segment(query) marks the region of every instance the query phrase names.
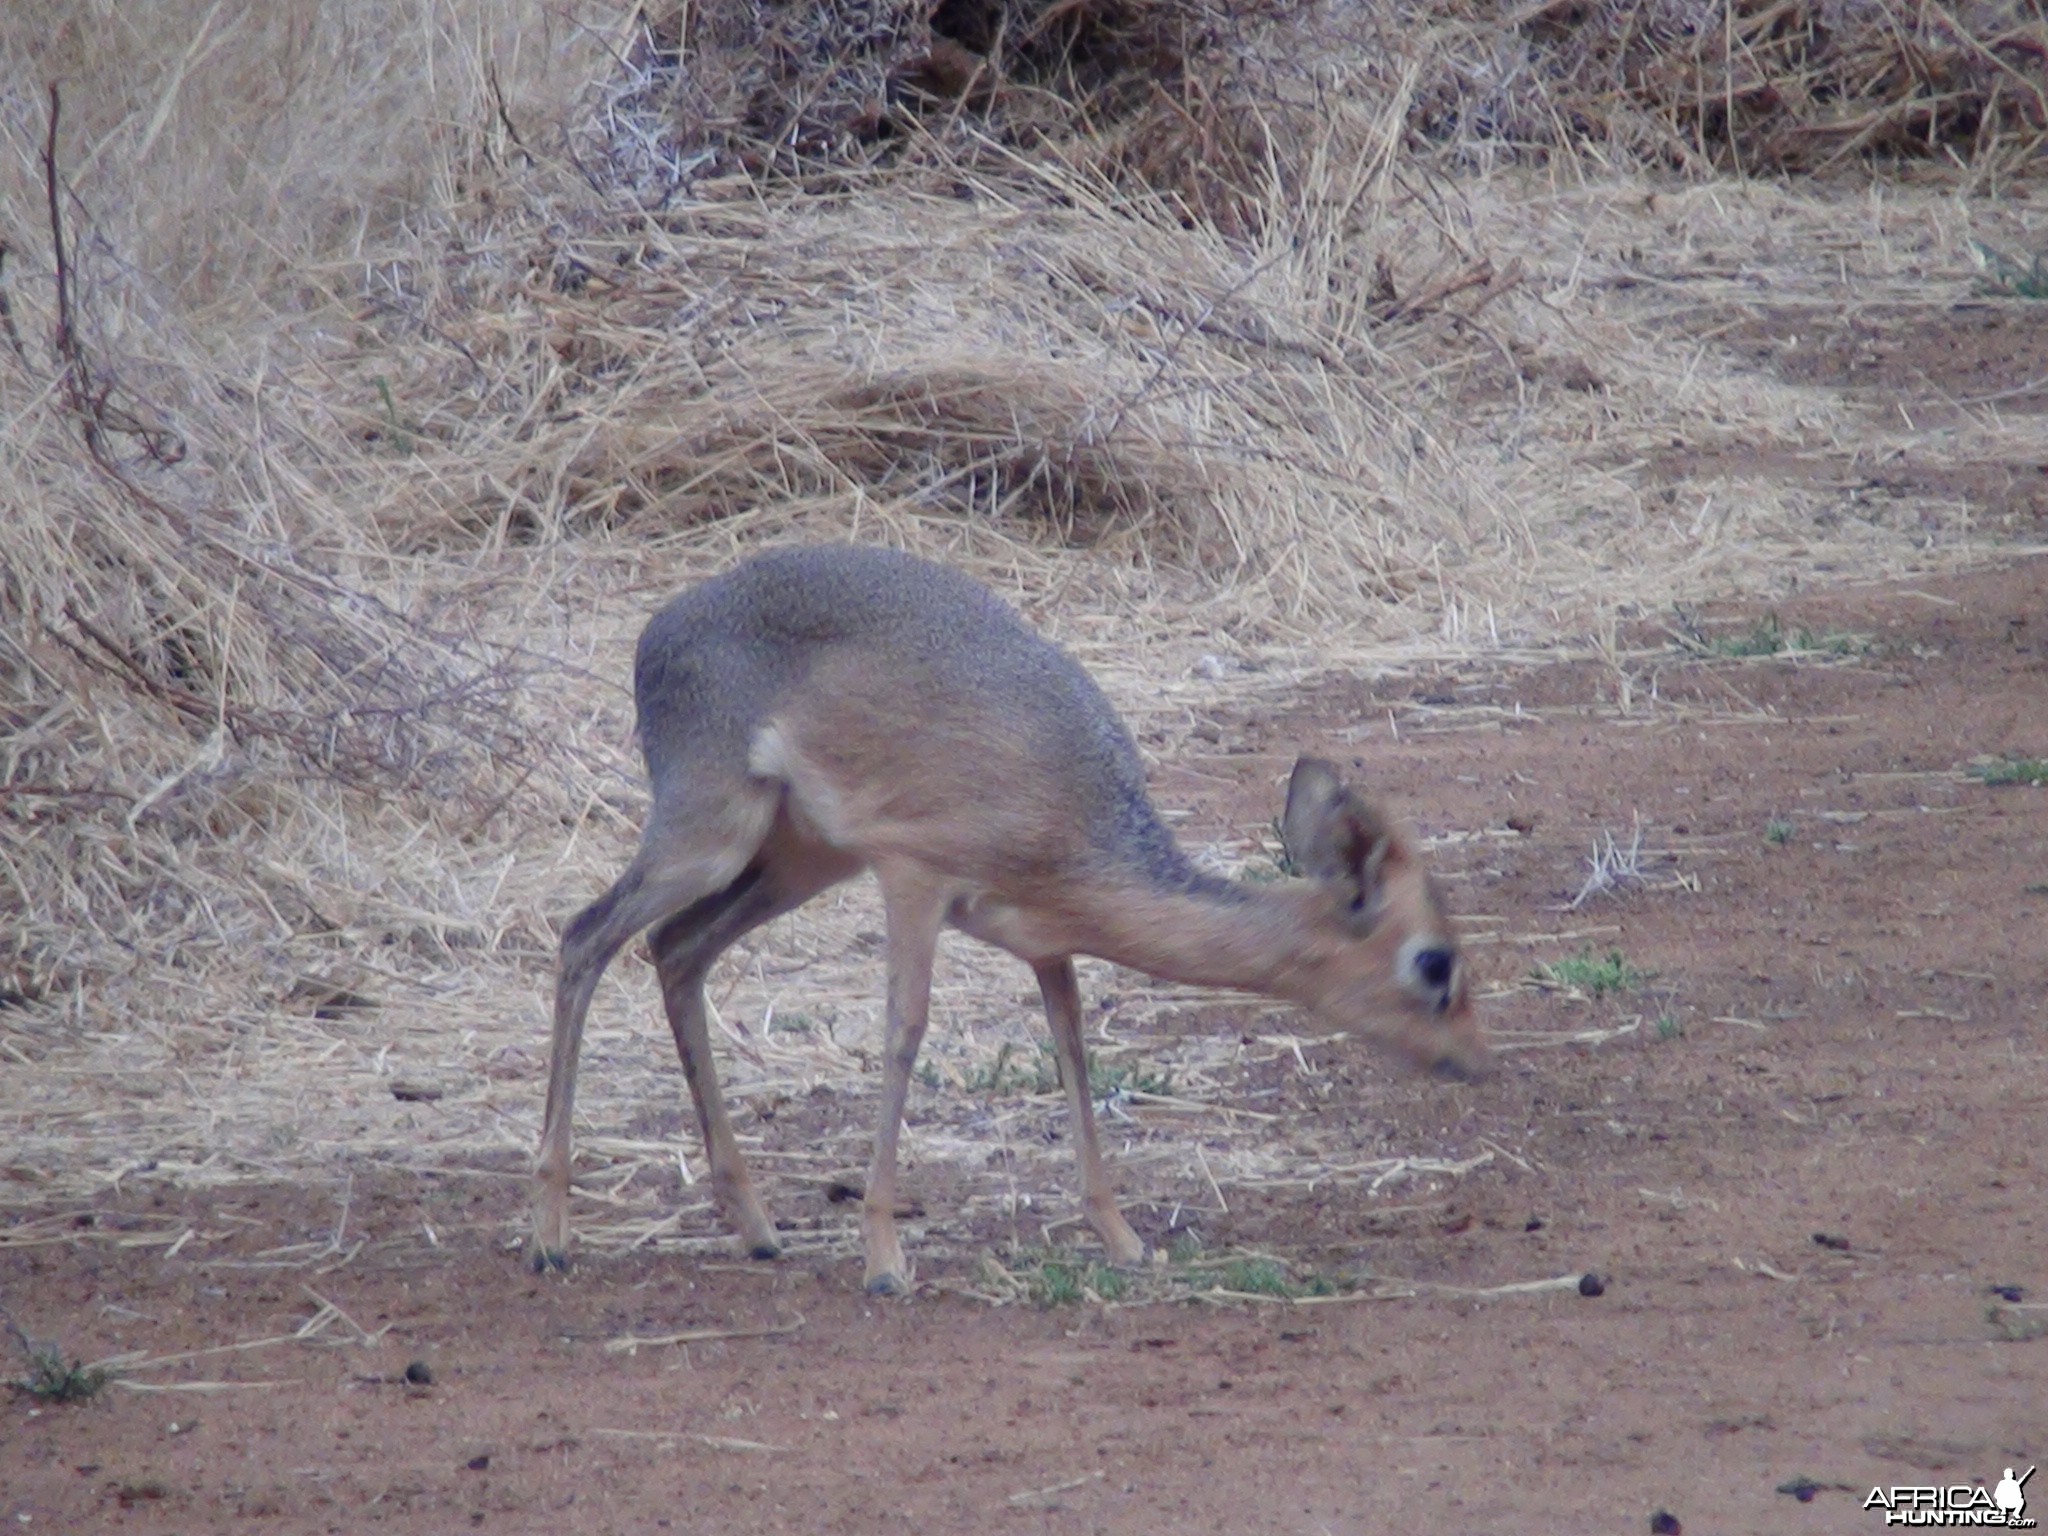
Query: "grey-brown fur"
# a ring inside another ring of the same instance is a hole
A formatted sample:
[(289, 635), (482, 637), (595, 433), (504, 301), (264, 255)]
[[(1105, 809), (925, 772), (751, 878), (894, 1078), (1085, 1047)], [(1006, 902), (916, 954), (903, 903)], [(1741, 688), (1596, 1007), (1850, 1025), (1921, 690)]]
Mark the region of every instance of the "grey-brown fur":
[(652, 619), (639, 645), (634, 685), (654, 801), (638, 855), (619, 881), (565, 929), (535, 1213), (535, 1262), (561, 1263), (568, 1235), (569, 1127), (582, 1022), (599, 976), (622, 944), (649, 927), (666, 1010), (700, 1116), (715, 1193), (752, 1253), (771, 1257), (780, 1245), (752, 1188), (719, 1096), (705, 1019), (702, 981), (718, 954), (747, 931), (866, 868), (878, 876), (888, 925), (888, 1002), (882, 1110), (864, 1210), (869, 1286), (898, 1291), (909, 1275), (894, 1229), (895, 1151), (905, 1093), (927, 1019), (933, 944), (946, 924), (1014, 952), (1037, 974), (1076, 1131), (1084, 1209), (1116, 1262), (1135, 1262), (1144, 1247), (1117, 1211), (1095, 1137), (1072, 956), (1095, 954), (1171, 979), (1242, 988), (1300, 1002), (1332, 1020), (1386, 1038), (1420, 1060), (1469, 1073), (1485, 1066), (1454, 933), (1409, 839), (1313, 758), (1295, 765), (1282, 824), (1290, 851), (1313, 879), (1276, 887), (1243, 887), (1195, 872), (1153, 809), (1130, 735), (1087, 673), (979, 584), (942, 567), (884, 550), (831, 545), (765, 553), (681, 595)]
[[(1006, 748), (1065, 785), (1088, 847), (1107, 860), (1128, 860), (1157, 880), (1235, 891), (1228, 882), (1207, 880), (1190, 865), (1147, 798), (1143, 766), (1126, 728), (1091, 677), (1073, 658), (1038, 635), (987, 588), (955, 571), (884, 548), (822, 545), (770, 551), (678, 596), (649, 622), (638, 644), (634, 674), (640, 731), (656, 798), (690, 796), (690, 785), (661, 780), (707, 764), (740, 772), (753, 732), (779, 710), (826, 653), (838, 651), (887, 659), (889, 689), (916, 701), (918, 729), (967, 740), (981, 727), (980, 710), (957, 707), (999, 700), (1006, 720)], [(1012, 852), (1022, 862), (1037, 855), (1028, 844)]]

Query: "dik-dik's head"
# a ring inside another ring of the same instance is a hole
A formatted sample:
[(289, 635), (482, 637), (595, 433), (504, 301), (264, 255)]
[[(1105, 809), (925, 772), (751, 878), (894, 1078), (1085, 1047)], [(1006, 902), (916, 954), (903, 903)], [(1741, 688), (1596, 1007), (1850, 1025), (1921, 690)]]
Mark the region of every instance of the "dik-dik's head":
[(1332, 764), (1304, 756), (1294, 767), (1281, 824), (1282, 839), (1295, 866), (1315, 884), (1307, 898), (1310, 932), (1299, 980), (1302, 1001), (1326, 1021), (1383, 1040), (1442, 1077), (1473, 1078), (1489, 1070), (1489, 1053), (1468, 1001), (1466, 964), (1437, 890), (1407, 834), (1341, 782)]

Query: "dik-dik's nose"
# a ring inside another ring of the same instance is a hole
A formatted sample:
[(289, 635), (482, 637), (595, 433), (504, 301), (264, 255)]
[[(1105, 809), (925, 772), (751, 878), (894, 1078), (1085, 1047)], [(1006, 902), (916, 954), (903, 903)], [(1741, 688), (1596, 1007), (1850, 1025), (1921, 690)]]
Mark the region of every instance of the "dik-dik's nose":
[(1429, 1068), (1430, 1074), (1440, 1081), (1456, 1083), (1475, 1083), (1483, 1081), (1491, 1072), (1490, 1064), (1484, 1061), (1469, 1061), (1453, 1055), (1447, 1055), (1437, 1059)]

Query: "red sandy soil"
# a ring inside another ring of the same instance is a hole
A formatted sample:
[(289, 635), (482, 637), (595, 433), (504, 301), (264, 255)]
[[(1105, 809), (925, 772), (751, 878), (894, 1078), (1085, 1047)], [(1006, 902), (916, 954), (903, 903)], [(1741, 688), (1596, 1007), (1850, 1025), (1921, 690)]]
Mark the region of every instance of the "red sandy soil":
[[(904, 1303), (860, 1295), (857, 1265), (587, 1254), (567, 1279), (529, 1276), (505, 1244), (525, 1206), (519, 1166), (497, 1176), (358, 1171), (349, 1196), (353, 1258), (252, 1268), (252, 1254), (329, 1235), (343, 1194), (337, 1185), (199, 1194), (127, 1180), (50, 1243), (0, 1247), (0, 1297), (32, 1330), (84, 1355), (194, 1349), (291, 1333), (329, 1301), (344, 1311), (309, 1341), (203, 1356), (135, 1379), (242, 1384), (188, 1393), (110, 1388), (82, 1405), (0, 1399), (0, 1521), (19, 1531), (514, 1531), (1646, 1532), (1662, 1510), (1693, 1532), (1876, 1532), (1873, 1485), (1983, 1483), (2048, 1458), (2048, 1336), (2048, 1155), (2048, 788), (1988, 785), (1965, 771), (1985, 756), (2048, 757), (2048, 562), (1900, 588), (1802, 598), (1779, 611), (1782, 630), (1857, 637), (1846, 656), (1693, 657), (1645, 627), (1632, 660), (1402, 680), (1402, 738), (1375, 733), (1365, 765), (1429, 833), (1482, 832), (1437, 854), (1475, 934), (1588, 936), (1473, 947), (1499, 1031), (1636, 1028), (1597, 1043), (1512, 1050), (1485, 1084), (1426, 1083), (1349, 1046), (1326, 1048), (1313, 1076), (1276, 1063), (1244, 1074), (1285, 1143), (1501, 1153), (1465, 1177), (1373, 1195), (1357, 1184), (1235, 1192), (1202, 1240), (1281, 1254), (1300, 1267), (1403, 1277), (1415, 1295), (1309, 1303), (995, 1306), (935, 1287)], [(1216, 756), (1163, 770), (1159, 798), (1193, 809), (1193, 832), (1262, 822), (1269, 785), (1297, 747), (1354, 757), (1337, 732), (1385, 716), (1389, 690), (1338, 678), (1275, 718), (1218, 720)], [(1530, 984), (1531, 966), (1591, 946), (1653, 974), (1627, 994), (1581, 998)], [(1601, 829), (1625, 846), (1640, 816), (1647, 879), (1568, 910)], [(119, 1240), (173, 1214), (215, 1236), (174, 1256)], [(1590, 1271), (1606, 1286), (1479, 1298), (1452, 1291)], [(780, 1328), (788, 1331), (608, 1352), (619, 1335)], [(1251, 1003), (1188, 1027), (1274, 1029), (1275, 1014)], [(1714, 614), (1714, 635), (1741, 633), (1755, 613)], [(1161, 1237), (1165, 1214), (1136, 1208), (1139, 1230)]]

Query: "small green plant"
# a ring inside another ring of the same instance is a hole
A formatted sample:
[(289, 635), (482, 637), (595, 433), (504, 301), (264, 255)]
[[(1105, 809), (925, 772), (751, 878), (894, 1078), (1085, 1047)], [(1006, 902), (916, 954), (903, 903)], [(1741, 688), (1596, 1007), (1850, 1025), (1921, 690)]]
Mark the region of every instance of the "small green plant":
[(2018, 784), (2039, 785), (2048, 783), (2048, 760), (2027, 758), (2002, 758), (1986, 763), (1975, 765), (1969, 770), (1971, 775), (1987, 785), (1996, 786)]
[(2048, 882), (2034, 882), (2023, 887), (2024, 894), (2048, 897)]
[(1168, 1257), (1171, 1264), (1184, 1267), (1198, 1260), (1204, 1251), (1200, 1237), (1191, 1229), (1185, 1229), (1174, 1236), (1168, 1251)]
[(1030, 1275), (1027, 1292), (1035, 1303), (1048, 1307), (1078, 1304), (1083, 1298), (1081, 1275), (1078, 1267), (1061, 1260), (1047, 1259)]
[(1234, 1260), (1221, 1271), (1219, 1278), (1221, 1288), (1245, 1294), (1287, 1296), (1292, 1293), (1292, 1284), (1286, 1271), (1280, 1264), (1268, 1259), (1245, 1258)]
[(1682, 1027), (1676, 1017), (1670, 1014), (1663, 1014), (1656, 1019), (1654, 1027), (1657, 1037), (1660, 1041), (1668, 1041), (1682, 1037)]
[(67, 1361), (59, 1348), (51, 1344), (31, 1353), (29, 1373), (13, 1383), (17, 1390), (40, 1401), (59, 1403), (76, 1403), (92, 1400), (113, 1378), (113, 1373), (105, 1368), (86, 1365), (78, 1360)]
[(1155, 1070), (1138, 1063), (1102, 1064), (1092, 1054), (1087, 1058), (1091, 1091), (1096, 1098), (1103, 1098), (1118, 1092), (1134, 1092), (1160, 1097), (1170, 1097), (1174, 1089), (1171, 1069)]
[(1781, 846), (1790, 842), (1794, 834), (1793, 825), (1788, 821), (1774, 818), (1766, 822), (1765, 837), (1770, 844)]
[(2033, 300), (2048, 300), (2048, 255), (2034, 252), (2028, 260), (2009, 255), (1982, 242), (1973, 242), (1984, 264), (1982, 283), (1987, 290), (1995, 294)]
[(810, 1034), (815, 1028), (814, 1022), (808, 1014), (801, 1011), (786, 1012), (771, 1015), (769, 1022), (769, 1033), (779, 1033)]
[(88, 1401), (99, 1394), (114, 1377), (112, 1370), (66, 1359), (59, 1344), (32, 1342), (4, 1310), (0, 1308), (0, 1323), (24, 1356), (28, 1368), (26, 1374), (6, 1383), (16, 1392), (43, 1402), (68, 1404)]
[(1096, 1263), (1082, 1264), (1058, 1256), (1046, 1256), (1029, 1273), (1026, 1286), (1029, 1297), (1036, 1304), (1047, 1307), (1075, 1305), (1089, 1299), (1105, 1302), (1120, 1301), (1129, 1288), (1127, 1278), (1116, 1270)]
[(1342, 1288), (1337, 1281), (1323, 1274), (1312, 1272), (1297, 1278), (1280, 1261), (1256, 1256), (1232, 1258), (1214, 1273), (1211, 1288), (1229, 1293), (1270, 1297), (1289, 1300), (1338, 1294)]
[(1056, 1085), (1056, 1073), (1049, 1062), (1049, 1051), (1041, 1046), (1036, 1064), (1016, 1061), (1017, 1051), (1014, 1043), (1006, 1041), (1000, 1046), (992, 1064), (969, 1071), (963, 1082), (968, 1093), (996, 1097), (1021, 1091), (1048, 1092)]
[(388, 379), (382, 374), (372, 377), (384, 408), (387, 439), (399, 455), (408, 457), (415, 452), (414, 434), (400, 418)]
[(1539, 983), (1581, 991), (1595, 998), (1611, 993), (1631, 990), (1649, 978), (1650, 974), (1629, 964), (1619, 950), (1612, 950), (1603, 958), (1597, 958), (1588, 950), (1576, 956), (1537, 966), (1534, 973)]
[(1774, 612), (1756, 621), (1746, 630), (1714, 636), (1704, 635), (1688, 623), (1689, 634), (1681, 638), (1681, 643), (1706, 654), (1732, 659), (1739, 659), (1802, 654), (1852, 655), (1867, 649), (1863, 638), (1846, 632), (1817, 630), (1803, 627), (1788, 631)]
[(1712, 654), (1730, 658), (1746, 658), (1775, 655), (1786, 649), (1786, 640), (1779, 617), (1774, 612), (1757, 621), (1746, 631), (1711, 638), (1705, 643)]
[(1832, 631), (1816, 631), (1803, 627), (1795, 632), (1793, 646), (1796, 651), (1810, 653), (1816, 652), (1837, 655), (1857, 654), (1867, 649), (1867, 643), (1863, 638), (1846, 632)]

